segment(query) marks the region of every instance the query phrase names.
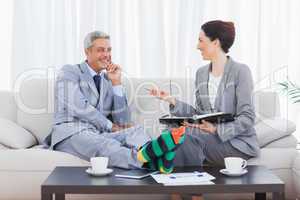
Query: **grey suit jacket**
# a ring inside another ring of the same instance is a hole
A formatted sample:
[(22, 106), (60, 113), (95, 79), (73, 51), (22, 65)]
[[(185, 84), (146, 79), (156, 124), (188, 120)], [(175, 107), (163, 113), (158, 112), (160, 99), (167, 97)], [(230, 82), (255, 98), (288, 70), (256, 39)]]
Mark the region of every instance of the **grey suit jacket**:
[(97, 129), (99, 133), (111, 131), (108, 125), (110, 120), (114, 123), (122, 124), (130, 122), (130, 113), (128, 108), (126, 96), (125, 95), (121, 96), (114, 94), (112, 84), (106, 75), (103, 76), (100, 83), (100, 95), (99, 95), (92, 76), (88, 70), (88, 65), (84, 62), (79, 65), (67, 65), (63, 66), (58, 75), (55, 87), (55, 109), (53, 129), (50, 135), (45, 139), (45, 143), (49, 145), (51, 149), (56, 144), (73, 135), (87, 129)]
[(211, 64), (206, 65), (198, 69), (196, 76), (195, 86), (196, 90), (195, 92), (196, 98), (195, 107), (192, 106), (178, 100), (176, 100), (175, 106), (170, 106), (170, 112), (177, 116), (191, 116), (195, 114), (202, 114), (216, 112), (221, 112), (232, 113), (235, 117), (235, 121), (227, 123), (217, 124), (217, 134), (223, 143), (224, 142), (229, 141), (232, 145), (234, 147), (246, 154), (253, 156), (257, 156), (259, 152), (259, 147), (256, 134), (254, 127), (255, 119), (255, 114), (252, 96), (253, 88), (253, 82), (251, 73), (249, 68), (245, 65), (234, 61), (232, 58), (228, 57), (228, 60), (225, 66), (223, 76), (220, 82), (214, 106), (215, 110), (213, 110), (209, 100), (208, 89), (209, 72), (211, 71)]

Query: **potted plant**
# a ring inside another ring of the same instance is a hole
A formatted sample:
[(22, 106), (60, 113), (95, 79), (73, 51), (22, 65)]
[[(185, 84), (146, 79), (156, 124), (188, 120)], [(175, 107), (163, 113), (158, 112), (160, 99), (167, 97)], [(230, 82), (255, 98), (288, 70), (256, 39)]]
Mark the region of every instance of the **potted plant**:
[(278, 83), (281, 88), (281, 91), (285, 94), (286, 94), (288, 98), (292, 101), (293, 104), (298, 103), (300, 103), (300, 87), (288, 79), (287, 81), (281, 82)]
[[(288, 79), (286, 80), (288, 81), (280, 82), (278, 83), (281, 88), (281, 92), (283, 92), (288, 97), (290, 101), (294, 104), (300, 103), (300, 87)], [(295, 121), (298, 126), (300, 125), (299, 112), (299, 107), (297, 105), (297, 107), (293, 109), (294, 113), (294, 117), (293, 115)], [(300, 144), (298, 141), (298, 144), (297, 149), (300, 149)], [(298, 138), (299, 140), (299, 135)], [(296, 108), (298, 107), (298, 109)]]

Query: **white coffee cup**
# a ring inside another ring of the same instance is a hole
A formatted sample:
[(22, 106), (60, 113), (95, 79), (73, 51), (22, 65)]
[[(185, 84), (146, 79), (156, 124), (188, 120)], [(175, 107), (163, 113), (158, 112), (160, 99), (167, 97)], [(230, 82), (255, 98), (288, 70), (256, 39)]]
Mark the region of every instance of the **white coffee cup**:
[(102, 172), (106, 170), (108, 165), (108, 157), (94, 157), (90, 158), (90, 161), (92, 169), (93, 172), (96, 173)]
[(227, 157), (225, 158), (224, 158), (226, 170), (230, 173), (241, 173), (243, 170), (247, 165), (247, 161), (239, 157)]

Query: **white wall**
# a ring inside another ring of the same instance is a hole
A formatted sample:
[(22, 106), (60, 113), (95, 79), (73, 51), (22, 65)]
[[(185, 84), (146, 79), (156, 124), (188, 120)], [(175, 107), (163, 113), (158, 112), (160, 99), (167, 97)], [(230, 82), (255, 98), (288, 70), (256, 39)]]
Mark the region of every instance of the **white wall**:
[(0, 3), (0, 57), (1, 61), (0, 70), (0, 90), (7, 90), (10, 88), (11, 66), (11, 48), (12, 36), (13, 6), (14, 1), (12, 0), (1, 0)]

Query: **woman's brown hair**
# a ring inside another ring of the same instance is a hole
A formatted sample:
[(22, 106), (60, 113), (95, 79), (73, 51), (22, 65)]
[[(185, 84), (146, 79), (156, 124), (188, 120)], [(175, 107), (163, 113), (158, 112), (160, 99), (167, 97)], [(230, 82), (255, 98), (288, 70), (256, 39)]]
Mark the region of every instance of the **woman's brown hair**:
[(218, 39), (220, 42), (222, 50), (226, 53), (228, 53), (229, 49), (232, 45), (234, 41), (235, 37), (235, 30), (234, 23), (232, 22), (227, 22), (219, 20), (213, 20), (215, 21), (210, 21), (202, 25), (201, 28), (204, 32), (206, 36), (210, 38), (211, 41)]

